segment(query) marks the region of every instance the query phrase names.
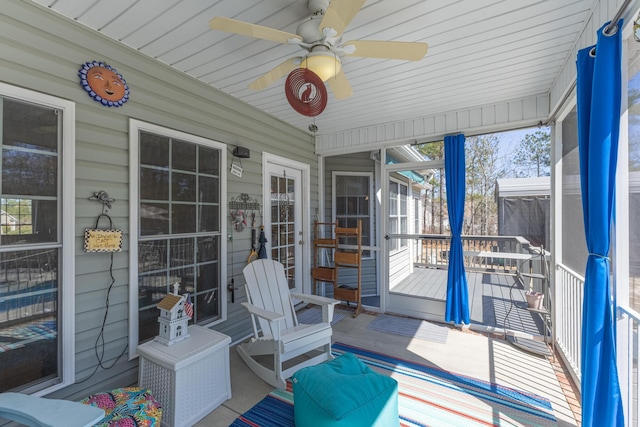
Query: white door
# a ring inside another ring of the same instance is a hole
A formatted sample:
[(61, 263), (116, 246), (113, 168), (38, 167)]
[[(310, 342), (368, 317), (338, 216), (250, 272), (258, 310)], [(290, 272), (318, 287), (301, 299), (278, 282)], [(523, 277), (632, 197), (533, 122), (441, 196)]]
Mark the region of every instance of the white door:
[(416, 221), (413, 217), (414, 197), (417, 193), (412, 183), (416, 176), (413, 172), (437, 167), (438, 163), (424, 163), (387, 164), (383, 168), (383, 195), (382, 200), (383, 238), (385, 281), (384, 287), (385, 311), (430, 320), (442, 321), (445, 307), (444, 298), (437, 297), (439, 290), (431, 288), (439, 282), (429, 280), (429, 274), (446, 274), (446, 270), (428, 270), (421, 267), (425, 264), (420, 249), (422, 245), (422, 230), (415, 230)]
[(306, 242), (308, 241), (308, 231), (305, 226), (308, 222), (308, 166), (287, 159), (265, 154), (264, 169), (265, 221), (265, 231), (268, 242), (267, 246), (269, 258), (276, 260), (283, 264), (288, 280), (290, 289), (300, 293), (307, 288), (309, 271), (305, 255), (308, 250)]

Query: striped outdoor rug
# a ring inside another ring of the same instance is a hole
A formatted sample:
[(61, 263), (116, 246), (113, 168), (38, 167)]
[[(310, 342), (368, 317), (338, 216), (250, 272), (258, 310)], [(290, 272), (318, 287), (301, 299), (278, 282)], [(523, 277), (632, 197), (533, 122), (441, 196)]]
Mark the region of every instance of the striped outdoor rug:
[[(399, 403), (400, 425), (404, 427), (429, 427), (520, 426), (557, 426), (550, 402), (546, 399), (536, 395), (427, 366), (395, 358), (382, 354), (336, 342), (333, 346), (335, 355), (351, 352), (357, 356), (372, 369), (383, 374), (392, 376), (399, 382)], [(267, 427), (294, 426), (293, 398), (289, 385), (288, 390), (275, 390), (251, 409), (234, 421), (230, 427)]]
[[(296, 314), (297, 319), (300, 324), (314, 324), (322, 322), (322, 312), (321, 308), (317, 307), (312, 307), (304, 310)], [(342, 310), (334, 310), (333, 318), (331, 324), (332, 326), (340, 321), (345, 318), (348, 313)]]
[(424, 320), (416, 319), (384, 314), (379, 314), (368, 324), (367, 329), (415, 338), (440, 343), (446, 343), (449, 329), (447, 327), (438, 325)]

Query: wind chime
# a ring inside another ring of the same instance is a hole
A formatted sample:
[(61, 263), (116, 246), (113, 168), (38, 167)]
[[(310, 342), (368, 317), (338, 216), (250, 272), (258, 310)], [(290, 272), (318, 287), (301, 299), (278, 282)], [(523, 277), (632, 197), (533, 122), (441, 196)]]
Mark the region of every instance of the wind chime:
[(310, 117), (314, 117), (322, 113), (326, 107), (328, 95), (325, 85), (319, 76), (307, 68), (295, 68), (288, 76), (285, 83), (285, 93), (288, 101), (294, 110), (303, 115)]

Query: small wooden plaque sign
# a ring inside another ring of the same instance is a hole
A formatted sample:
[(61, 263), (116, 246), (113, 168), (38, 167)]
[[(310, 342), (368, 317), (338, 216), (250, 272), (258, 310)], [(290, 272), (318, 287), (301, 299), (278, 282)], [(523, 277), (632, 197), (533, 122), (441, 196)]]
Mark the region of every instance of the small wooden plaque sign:
[(85, 252), (120, 252), (122, 248), (122, 236), (123, 234), (121, 230), (109, 229), (85, 229), (84, 248)]

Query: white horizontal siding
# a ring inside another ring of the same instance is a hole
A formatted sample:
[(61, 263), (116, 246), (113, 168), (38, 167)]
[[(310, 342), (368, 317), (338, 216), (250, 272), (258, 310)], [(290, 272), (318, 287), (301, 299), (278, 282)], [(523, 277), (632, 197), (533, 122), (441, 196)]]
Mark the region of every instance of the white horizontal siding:
[(389, 259), (389, 288), (390, 290), (404, 279), (410, 275), (411, 271), (411, 263), (410, 252), (408, 248), (404, 248), (394, 253), (390, 254)]
[[(82, 249), (84, 229), (94, 227), (97, 215), (103, 210), (101, 205), (88, 199), (95, 191), (106, 190), (115, 201), (109, 212), (115, 227), (124, 231), (123, 251), (114, 255), (113, 273), (116, 280), (110, 295), (110, 306), (104, 333), (105, 343), (104, 364), (110, 366), (126, 347), (128, 338), (129, 272), (129, 204), (137, 201), (129, 199), (129, 119), (133, 118), (228, 144), (227, 163), (232, 162), (231, 149), (239, 144), (251, 150), (251, 159), (242, 159), (243, 178), (228, 175), (228, 198), (236, 197), (243, 192), (262, 201), (262, 152), (267, 151), (282, 154), (296, 161), (311, 165), (312, 211), (317, 205), (317, 161), (309, 135), (210, 86), (64, 17), (28, 1), (7, 0), (2, 3), (0, 18), (0, 79), (4, 82), (72, 101), (76, 104), (76, 211), (75, 220), (76, 294), (72, 296), (76, 303), (76, 379), (83, 380), (93, 372), (97, 364), (94, 347), (104, 317), (106, 296), (110, 282), (108, 254), (85, 253)], [(120, 108), (104, 107), (89, 97), (80, 84), (77, 71), (83, 63), (92, 60), (100, 60), (114, 67), (124, 76), (131, 91), (130, 100)], [(108, 371), (99, 370), (91, 380), (56, 392), (54, 397), (82, 396), (96, 390), (135, 383), (137, 376), (137, 361), (129, 362), (125, 355)], [(243, 290), (238, 290), (234, 303), (226, 291), (226, 279), (222, 285), (222, 298), (228, 305), (228, 321), (215, 327), (237, 339), (251, 331), (246, 310), (239, 304), (245, 297)], [(227, 271), (239, 287), (243, 282), (241, 272), (246, 263), (250, 247), (250, 229), (233, 234), (235, 241), (229, 247)], [(227, 200), (222, 200), (221, 219), (224, 228), (228, 223)]]
[(443, 138), (446, 134), (461, 133), (473, 135), (536, 125), (541, 122), (545, 123), (549, 114), (549, 99), (547, 95), (542, 94), (518, 100), (448, 112), (413, 118), (398, 122), (390, 122), (316, 137), (316, 150), (318, 154), (329, 155), (367, 150), (391, 145), (416, 141), (431, 141)]

